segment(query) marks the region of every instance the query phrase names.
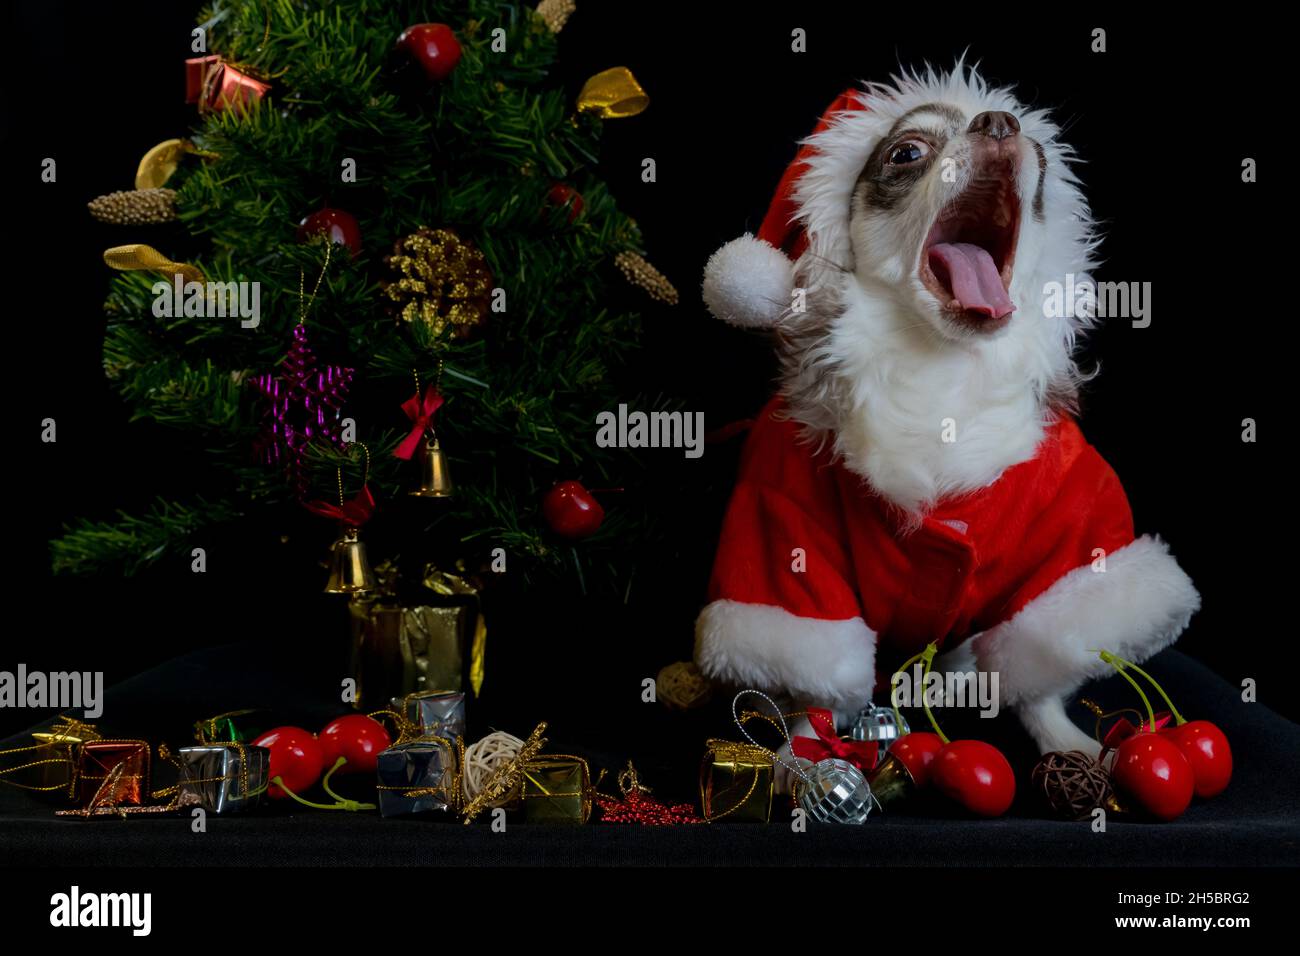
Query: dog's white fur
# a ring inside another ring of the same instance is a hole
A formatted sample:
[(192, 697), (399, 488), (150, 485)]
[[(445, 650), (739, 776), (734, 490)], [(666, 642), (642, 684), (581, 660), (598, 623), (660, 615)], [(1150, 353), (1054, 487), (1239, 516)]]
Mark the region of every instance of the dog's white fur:
[[(1077, 338), (1093, 321), (1089, 314), (1050, 315), (1044, 307), (1046, 284), (1073, 274), (1079, 282), (1095, 267), (1096, 232), (1058, 128), (1043, 110), (1027, 109), (1006, 89), (993, 88), (960, 62), (950, 74), (927, 70), (897, 75), (890, 84), (868, 84), (858, 94), (867, 108), (843, 113), (806, 142), (816, 149), (796, 187), (797, 218), (809, 243), (790, 276), (770, 263), (774, 248), (759, 249), (750, 261), (765, 274), (761, 281), (735, 283), (736, 249), (764, 245), (749, 237), (723, 248), (706, 271), (706, 301), (719, 317), (753, 326), (764, 304), (790, 302), (786, 281), (806, 290), (806, 312), (783, 310), (776, 325), (788, 412), (811, 443), (830, 443), (837, 458), (916, 522), (941, 498), (990, 485), (1009, 467), (1032, 457), (1053, 415), (1071, 406), (1083, 378), (1072, 357)], [(968, 120), (986, 110), (1008, 111), (1019, 119), (1024, 153), (1018, 177), (1021, 222), (1010, 292), (1016, 310), (1006, 327), (987, 335), (954, 326), (916, 274), (927, 234), (941, 208), (965, 188), (971, 172), (969, 137), (951, 136), (939, 157), (953, 160), (956, 182), (943, 183), (937, 162), (900, 208), (882, 212), (853, 201), (857, 179), (872, 152), (901, 115), (930, 102), (958, 108)], [(1094, 649), (1109, 646), (1141, 661), (1175, 640), (1199, 605), (1199, 595), (1160, 541), (1144, 537), (1112, 555), (1105, 575), (1082, 569), (1060, 580), (1011, 620), (970, 641), (956, 652), (999, 672), (1004, 696), (1043, 750), (1085, 747), (1090, 739), (1065, 716), (1062, 699), (1101, 671)], [(850, 633), (871, 644), (875, 637), (862, 620), (809, 622), (776, 609), (718, 601), (705, 608), (697, 625), (697, 657), (704, 672), (729, 681), (788, 691), (812, 704), (851, 709), (869, 699), (875, 661), (843, 648)], [(1040, 169), (1030, 139), (1040, 143), (1046, 159), (1041, 222), (1031, 212)], [(726, 282), (761, 299), (727, 305)], [(939, 440), (944, 419), (956, 422), (956, 441)]]
[[(890, 86), (868, 85), (861, 93), (867, 109), (845, 113), (809, 142), (816, 149), (795, 193), (809, 247), (796, 265), (795, 284), (808, 290), (808, 311), (784, 314), (779, 330), (795, 346), (786, 350), (783, 389), (791, 414), (813, 438), (831, 441), (847, 466), (867, 478), (878, 492), (912, 515), (922, 513), (943, 497), (986, 486), (1010, 466), (1033, 456), (1054, 404), (1072, 399), (1081, 376), (1072, 358), (1077, 335), (1092, 321), (1088, 315), (1045, 316), (1044, 285), (1072, 273), (1081, 280), (1094, 266), (1096, 239), (1087, 206), (1067, 163), (1072, 155), (1044, 110), (1025, 110), (1007, 90), (992, 88), (960, 65), (950, 74), (903, 74)], [(967, 187), (970, 174), (968, 138), (952, 136), (934, 167), (897, 214), (869, 215), (851, 203), (854, 184), (872, 150), (898, 117), (929, 102), (955, 106), (969, 119), (986, 110), (1005, 110), (1020, 118), (1022, 140), (1037, 139), (1048, 158), (1041, 224), (1030, 212), (1039, 170), (1029, 146), (1020, 168), (1021, 220), (1017, 256), (1009, 293), (1017, 311), (1005, 329), (988, 336), (963, 335), (941, 313), (938, 303), (916, 275), (927, 233), (943, 206)], [(953, 159), (956, 182), (945, 183), (937, 172), (943, 159)], [(938, 441), (944, 419), (956, 422), (956, 442)]]

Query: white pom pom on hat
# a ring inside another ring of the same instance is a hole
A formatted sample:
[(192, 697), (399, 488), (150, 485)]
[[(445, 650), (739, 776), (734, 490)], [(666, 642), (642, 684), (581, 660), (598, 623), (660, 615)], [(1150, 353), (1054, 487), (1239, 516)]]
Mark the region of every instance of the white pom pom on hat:
[[(703, 299), (710, 312), (718, 319), (743, 328), (771, 328), (790, 307), (794, 288), (794, 263), (806, 249), (807, 239), (798, 221), (798, 210), (794, 198), (794, 188), (813, 149), (805, 142), (781, 179), (757, 236), (748, 233), (723, 245), (710, 258), (706, 264), (702, 288)], [(860, 93), (849, 89), (841, 94), (822, 115), (812, 135), (825, 131), (836, 114), (865, 108)]]

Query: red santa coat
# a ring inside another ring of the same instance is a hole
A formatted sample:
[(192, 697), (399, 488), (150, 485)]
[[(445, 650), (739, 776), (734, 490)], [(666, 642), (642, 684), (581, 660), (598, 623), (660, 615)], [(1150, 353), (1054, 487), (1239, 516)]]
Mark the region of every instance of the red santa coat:
[[(997, 629), (1070, 574), (1090, 574), (1099, 558), (1135, 544), (1130, 507), (1118, 477), (1067, 416), (1050, 425), (1033, 458), (1012, 467), (986, 488), (941, 502), (915, 529), (905, 527), (904, 516), (847, 467), (799, 440), (798, 425), (782, 417), (783, 403), (777, 398), (767, 406), (748, 437), (736, 485), (723, 526), (710, 587), (711, 604), (701, 619), (701, 667), (717, 676), (789, 690), (786, 672), (799, 649), (799, 630), (819, 640), (818, 621), (835, 626), (833, 645), (841, 650), (820, 663), (833, 671), (854, 658), (851, 640), (879, 644), (882, 685), (896, 664), (934, 641), (951, 648), (970, 634)], [(830, 673), (824, 697), (839, 698), (859, 676)], [(1138, 564), (1159, 563), (1164, 545), (1144, 538)], [(773, 609), (785, 615), (736, 616), (742, 606)], [(784, 621), (798, 621), (789, 634), (764, 635), (770, 627), (782, 633)], [(1085, 592), (1096, 587), (1081, 578)]]

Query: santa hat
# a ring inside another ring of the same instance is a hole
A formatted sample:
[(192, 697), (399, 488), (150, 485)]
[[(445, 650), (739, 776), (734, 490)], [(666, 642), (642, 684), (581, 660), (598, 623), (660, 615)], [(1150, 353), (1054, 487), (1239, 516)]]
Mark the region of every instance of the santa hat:
[(808, 140), (803, 141), (798, 153), (781, 178), (757, 236), (748, 233), (723, 245), (710, 258), (705, 268), (702, 292), (707, 307), (716, 318), (737, 326), (749, 328), (772, 327), (789, 307), (795, 283), (794, 264), (807, 248), (807, 238), (800, 219), (796, 193), (797, 184), (817, 150), (810, 141), (830, 128), (836, 117), (847, 112), (866, 109), (861, 91), (850, 89), (841, 94), (823, 114)]

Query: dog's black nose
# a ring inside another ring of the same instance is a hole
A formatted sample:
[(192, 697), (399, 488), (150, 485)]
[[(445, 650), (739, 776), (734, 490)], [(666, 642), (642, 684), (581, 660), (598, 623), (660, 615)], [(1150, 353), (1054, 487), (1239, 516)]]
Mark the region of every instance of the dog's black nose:
[(1015, 116), (1008, 112), (1002, 111), (986, 111), (980, 113), (973, 118), (968, 127), (968, 132), (990, 137), (995, 140), (1001, 140), (1020, 133), (1020, 125)]

